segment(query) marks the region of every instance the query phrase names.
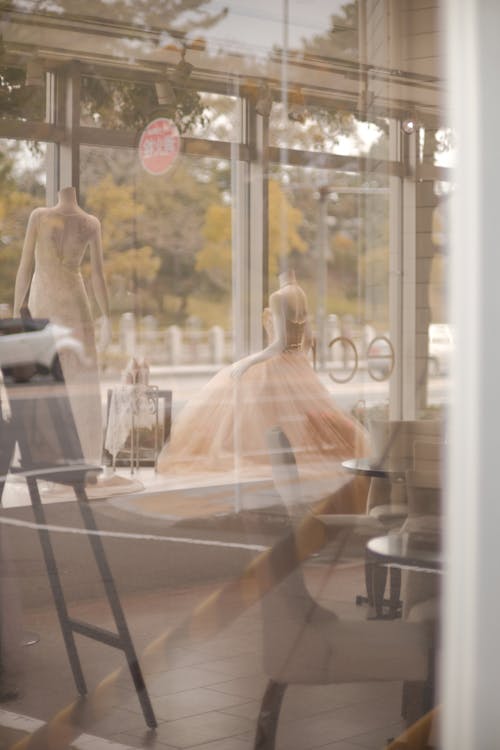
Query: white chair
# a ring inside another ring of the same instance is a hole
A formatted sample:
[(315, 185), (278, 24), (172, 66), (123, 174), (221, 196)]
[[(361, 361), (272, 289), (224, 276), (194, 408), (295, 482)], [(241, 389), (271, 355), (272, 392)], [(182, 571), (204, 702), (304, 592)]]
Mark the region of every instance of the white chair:
[[(260, 750), (273, 750), (281, 705), (287, 684), (331, 684), (361, 681), (426, 680), (428, 665), (428, 631), (423, 623), (416, 624), (399, 621), (371, 621), (339, 619), (335, 613), (320, 606), (309, 593), (300, 568), (298, 551), (306, 540), (300, 538), (300, 526), (293, 529), (293, 519), (288, 541), (280, 540), (271, 551), (269, 576), (274, 576), (277, 582), (262, 600), (264, 670), (269, 678), (258, 719), (254, 748)], [(300, 483), (293, 452), (285, 435), (280, 429), (273, 429), (268, 437), (275, 486), (283, 502), (283, 513), (296, 518), (296, 509), (303, 507), (300, 490)]]

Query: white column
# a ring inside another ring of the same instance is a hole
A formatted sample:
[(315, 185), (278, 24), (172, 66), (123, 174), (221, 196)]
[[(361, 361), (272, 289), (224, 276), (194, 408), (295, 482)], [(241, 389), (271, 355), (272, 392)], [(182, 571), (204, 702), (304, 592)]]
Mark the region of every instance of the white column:
[(457, 187), (452, 202), (450, 255), (451, 269), (451, 318), (457, 329), (457, 347), (453, 365), (452, 408), (449, 430), (450, 445), (445, 532), (445, 553), (449, 564), (445, 580), (443, 642), (443, 747), (447, 750), (487, 750), (499, 747), (500, 721), (498, 690), (500, 675), (500, 600), (497, 589), (500, 576), (500, 497), (499, 484), (500, 360), (497, 331), (500, 319), (500, 215), (498, 193), (500, 170), (500, 150), (499, 141), (500, 103), (498, 78), (500, 67), (500, 4), (495, 0), (447, 0), (443, 27), (447, 33), (449, 73), (451, 87), (450, 114), (458, 135)]
[(268, 161), (267, 153), (268, 117), (257, 114), (254, 121), (255, 129), (251, 137), (250, 148), (255, 157), (251, 159), (250, 170), (250, 211), (249, 244), (249, 345), (250, 351), (256, 351), (262, 348), (262, 312), (264, 305), (264, 289), (267, 293), (268, 257)]
[[(390, 383), (390, 417), (399, 421), (402, 417), (403, 385), (402, 361), (403, 321), (402, 311), (403, 305), (403, 247), (402, 235), (403, 213), (402, 207), (403, 179), (392, 175), (389, 179), (390, 190), (389, 199), (389, 223), (390, 227), (389, 240), (389, 313), (390, 339), (393, 345), (395, 357), (394, 368)], [(391, 119), (389, 129), (389, 157), (394, 160), (401, 160), (401, 142), (402, 136), (399, 120)]]
[[(249, 164), (240, 160), (238, 142), (233, 142), (231, 152), (231, 183), (233, 200), (232, 207), (232, 312), (233, 346), (232, 359), (237, 360), (248, 352), (248, 285), (249, 221)], [(240, 99), (239, 108), (240, 136), (239, 141), (246, 142), (248, 133), (247, 120), (248, 116), (246, 102)]]
[(257, 114), (252, 101), (242, 102), (242, 140), (249, 146), (250, 158), (248, 162), (238, 161), (236, 147), (232, 163), (233, 208), (232, 233), (233, 256), (232, 293), (234, 342), (233, 347), (233, 359), (238, 359), (252, 351), (262, 348), (262, 315), (264, 296), (267, 292), (267, 263), (268, 207), (267, 173), (268, 169), (267, 148), (268, 118)]

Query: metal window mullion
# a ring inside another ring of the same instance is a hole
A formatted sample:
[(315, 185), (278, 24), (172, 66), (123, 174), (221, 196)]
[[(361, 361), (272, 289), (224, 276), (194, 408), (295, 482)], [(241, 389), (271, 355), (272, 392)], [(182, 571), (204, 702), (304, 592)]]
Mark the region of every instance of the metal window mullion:
[(268, 288), (268, 118), (256, 113), (252, 102), (248, 102), (249, 143), (250, 151), (249, 182), (249, 241), (248, 264), (248, 307), (246, 312), (248, 323), (248, 350), (253, 351), (260, 349), (263, 341), (262, 312)]
[(408, 174), (402, 181), (402, 254), (401, 343), (401, 399), (402, 419), (415, 419), (417, 405), (417, 392), (418, 384), (416, 340), (417, 333), (416, 316), (416, 288), (417, 280), (416, 257), (416, 185), (414, 176), (417, 157), (417, 132), (410, 135), (404, 135), (404, 159), (409, 167)]
[[(403, 195), (403, 181), (400, 177), (390, 176), (389, 181), (390, 190), (389, 197), (389, 322), (390, 339), (393, 345), (395, 355), (394, 368), (390, 382), (389, 399), (390, 415), (392, 419), (402, 419), (403, 383), (402, 345), (403, 339), (402, 313), (403, 287), (403, 209), (402, 201)], [(398, 120), (391, 120), (389, 131), (389, 146), (392, 158), (400, 159), (401, 149), (401, 135), (400, 124)]]
[[(50, 141), (47, 145), (46, 158), (46, 203), (50, 206), (55, 204), (57, 199), (58, 179), (58, 144)], [(46, 115), (45, 119), (46, 123), (53, 125), (57, 124), (57, 74), (50, 72), (46, 74)]]
[[(246, 353), (248, 345), (248, 270), (249, 236), (249, 160), (242, 160), (238, 143), (232, 143), (231, 148), (232, 232), (232, 307), (233, 329), (233, 360), (239, 359)], [(240, 141), (247, 142), (247, 107), (245, 99), (240, 99)]]
[(57, 91), (57, 116), (59, 123), (63, 124), (65, 129), (65, 137), (58, 149), (58, 188), (73, 186), (79, 195), (80, 165), (80, 144), (78, 139), (80, 119), (80, 70), (78, 62), (72, 62), (61, 75)]

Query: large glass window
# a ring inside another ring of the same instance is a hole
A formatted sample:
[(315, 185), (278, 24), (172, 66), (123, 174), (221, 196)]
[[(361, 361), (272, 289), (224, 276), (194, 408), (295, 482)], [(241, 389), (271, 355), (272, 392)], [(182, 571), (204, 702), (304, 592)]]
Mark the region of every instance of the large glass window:
[[(0, 587), (0, 655), (0, 698), (13, 701), (0, 718), (15, 742), (47, 722), (55, 750), (77, 747), (81, 733), (123, 747), (239, 748), (256, 745), (281, 749), (376, 745), (432, 722), (436, 705), (441, 601), (444, 467), (449, 436), (447, 414), (457, 333), (449, 313), (450, 237), (448, 207), (455, 193), (456, 136), (445, 109), (444, 44), (440, 2), (374, 0), (253, 2), (117, 0), (14, 1), (2, 17), (0, 56), (0, 364), (2, 371), (0, 453), (4, 481), (0, 554), (7, 585)], [(83, 712), (68, 703), (84, 693)]]

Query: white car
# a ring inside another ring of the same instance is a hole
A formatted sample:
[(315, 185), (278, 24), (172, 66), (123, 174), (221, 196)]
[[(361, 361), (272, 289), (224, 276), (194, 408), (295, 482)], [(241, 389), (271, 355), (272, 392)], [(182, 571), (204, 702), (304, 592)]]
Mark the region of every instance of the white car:
[(53, 323), (45, 319), (22, 320), (0, 320), (0, 366), (4, 374), (12, 376), (16, 381), (27, 381), (36, 373), (51, 373), (55, 380), (63, 381), (63, 376), (59, 355), (63, 352), (70, 352), (85, 368), (89, 363), (83, 344), (72, 335), (72, 330), (68, 327)]
[(450, 367), (450, 363), (454, 345), (452, 327), (447, 324), (439, 324), (435, 323), (429, 325), (428, 334), (428, 351), (429, 373), (432, 375), (439, 375), (447, 373)]

